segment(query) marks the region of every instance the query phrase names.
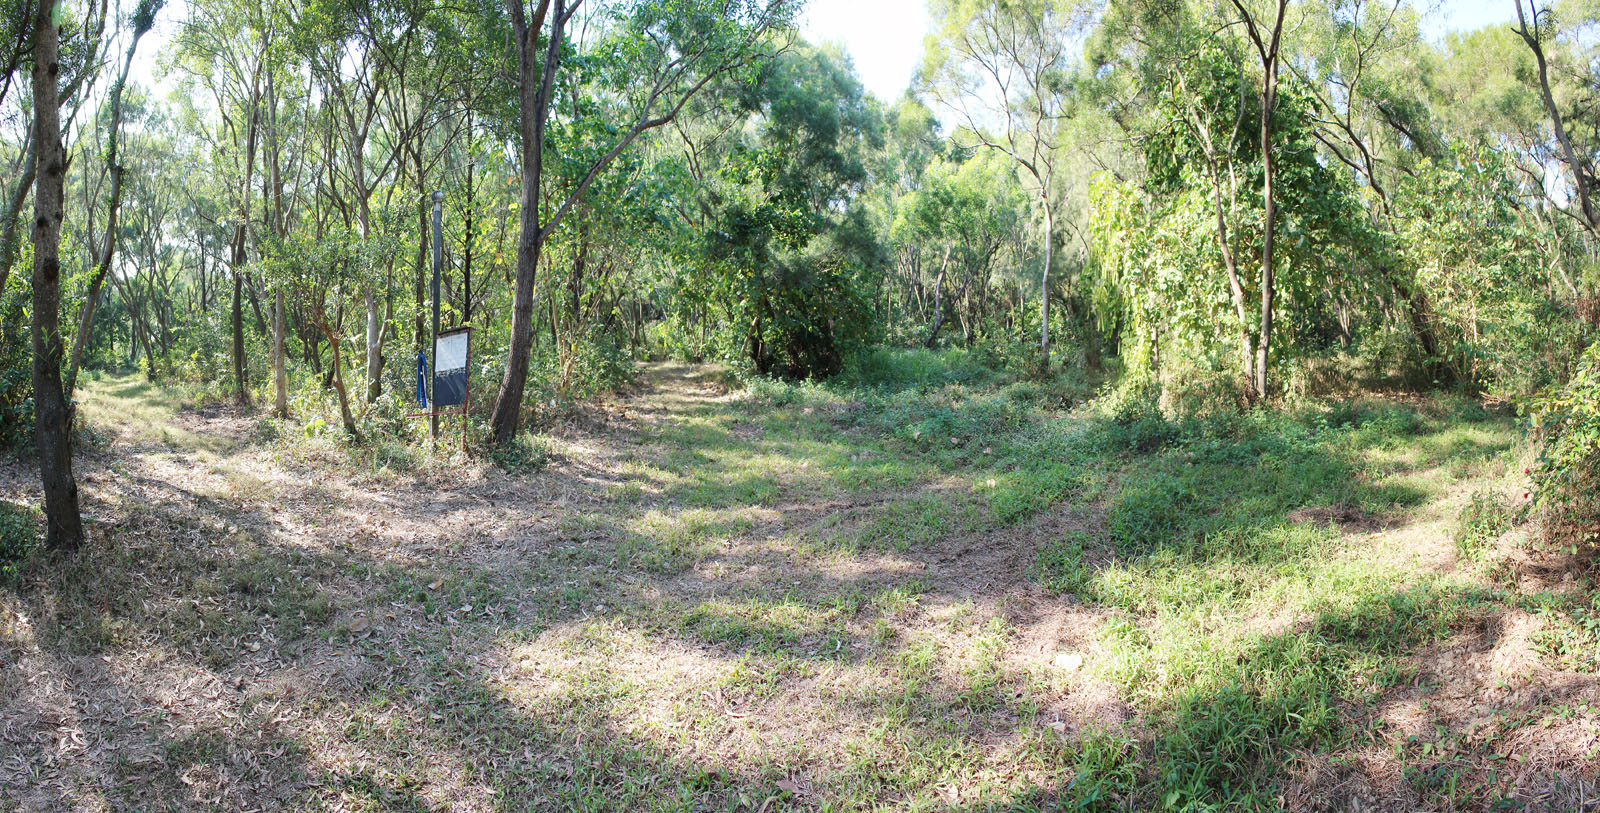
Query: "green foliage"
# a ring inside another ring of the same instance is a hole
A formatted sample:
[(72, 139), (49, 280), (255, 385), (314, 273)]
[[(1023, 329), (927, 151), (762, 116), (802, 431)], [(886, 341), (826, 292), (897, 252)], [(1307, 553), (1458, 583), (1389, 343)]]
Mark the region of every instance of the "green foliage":
[(9, 502), (0, 502), (0, 584), (5, 584), (17, 576), (17, 566), (38, 548), (40, 519), (36, 510)]
[(1549, 391), (1531, 402), (1528, 414), (1532, 428), (1543, 441), (1536, 469), (1532, 472), (1537, 486), (1536, 503), (1544, 516), (1544, 531), (1547, 539), (1576, 553), (1581, 547), (1585, 552), (1584, 560), (1591, 560), (1600, 546), (1600, 343), (1595, 343), (1585, 352), (1574, 375), (1565, 386)]
[(1579, 593), (1578, 597), (1539, 607), (1539, 614), (1543, 623), (1541, 629), (1535, 632), (1532, 643), (1539, 653), (1562, 668), (1583, 672), (1591, 672), (1600, 667), (1600, 593)]
[(882, 348), (858, 355), (850, 360), (840, 377), (840, 386), (861, 389), (877, 389), (889, 392), (934, 389), (952, 384), (977, 385), (995, 383), (999, 377), (990, 366), (982, 363), (974, 354), (962, 350), (936, 351), (921, 349), (894, 349)]
[(1458, 516), (1453, 538), (1462, 557), (1471, 560), (1477, 559), (1486, 545), (1494, 541), (1512, 527), (1516, 514), (1514, 508), (1503, 496), (1492, 492), (1479, 492), (1474, 494)]
[(1416, 271), (1414, 285), (1427, 292), (1434, 326), (1442, 339), (1441, 358), (1425, 360), (1447, 366), (1452, 378), (1516, 395), (1534, 393), (1568, 377), (1582, 343), (1583, 328), (1570, 311), (1541, 292), (1548, 276), (1537, 255), (1536, 237), (1519, 211), (1518, 192), (1511, 169), (1499, 152), (1456, 147), (1439, 162), (1425, 157), (1398, 186), (1394, 200), (1400, 261)]
[(864, 211), (852, 204), (867, 176), (863, 153), (879, 139), (877, 115), (866, 103), (861, 86), (833, 56), (810, 48), (794, 49), (763, 65), (758, 79), (745, 89), (741, 102), (763, 125), (727, 153), (716, 175), (717, 226), (689, 248), (682, 285), (691, 300), (714, 304), (725, 316), (724, 357), (747, 359), (758, 372), (793, 378), (824, 377), (840, 373), (847, 358), (870, 343), (876, 328), (869, 293), (870, 276), (883, 264), (883, 251)]
[(548, 449), (536, 439), (521, 434), (514, 442), (505, 446), (497, 446), (490, 449), (490, 457), (493, 462), (507, 472), (517, 474), (529, 474), (543, 469), (552, 459)]
[(1097, 540), (1083, 532), (1070, 532), (1062, 538), (1054, 541), (1042, 549), (1029, 571), (1029, 577), (1054, 594), (1072, 594), (1086, 597), (1093, 580), (1093, 571), (1085, 557), (1085, 548), (1097, 545)]
[[(1241, 56), (1204, 39), (1183, 62), (1169, 66), (1152, 108), (1154, 130), (1141, 146), (1148, 174), (1142, 183), (1101, 177), (1093, 187), (1089, 230), (1099, 262), (1093, 298), (1102, 331), (1120, 327), (1126, 337), (1123, 356), (1130, 375), (1169, 388), (1173, 379), (1241, 378), (1241, 336), (1259, 332), (1260, 272), (1263, 168), (1256, 133), (1260, 125), (1260, 109), (1240, 89), (1248, 85)], [(1285, 76), (1272, 122), (1276, 173), (1274, 194), (1278, 210), (1275, 284), (1281, 306), (1299, 309), (1280, 316), (1272, 344), (1274, 363), (1302, 354), (1322, 341), (1306, 319), (1330, 299), (1356, 290), (1359, 275), (1376, 273), (1367, 249), (1374, 243), (1352, 185), (1320, 160), (1310, 119), (1313, 104), (1306, 89)], [(1234, 257), (1242, 288), (1237, 295), (1231, 290), (1223, 247)]]
[(30, 449), (34, 442), (32, 386), (32, 356), (29, 333), (24, 328), (30, 321), (27, 308), (29, 287), (22, 284), (11, 284), (0, 298), (0, 449), (16, 451)]

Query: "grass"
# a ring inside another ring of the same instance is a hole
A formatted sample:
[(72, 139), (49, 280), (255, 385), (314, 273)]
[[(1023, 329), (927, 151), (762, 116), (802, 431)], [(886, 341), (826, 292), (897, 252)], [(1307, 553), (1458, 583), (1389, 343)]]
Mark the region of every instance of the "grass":
[[(1595, 611), (1580, 584), (1527, 595), (1479, 567), (1477, 554), (1515, 518), (1491, 504), (1521, 451), (1512, 421), (1454, 398), (1408, 402), (1374, 399), (1184, 421), (1095, 399), (1096, 379), (1015, 382), (957, 353), (876, 353), (829, 385), (763, 382), (722, 393), (715, 371), (666, 365), (646, 371), (644, 393), (531, 437), (516, 461), (459, 460), (412, 443), (386, 451), (172, 406), (170, 393), (114, 378), (87, 384), (85, 414), (115, 438), (84, 462), (86, 505), (105, 535), (76, 561), (26, 557), (0, 608), (0, 717), (40, 731), (79, 728), (86, 746), (52, 753), (59, 770), (21, 786), (5, 770), (42, 759), (44, 745), (0, 740), (0, 806), (53, 807), (88, 798), (127, 808), (575, 810), (1260, 810), (1361, 799), (1382, 809), (1469, 809), (1594, 773), (1577, 748), (1600, 723), (1588, 696)], [(1493, 652), (1525, 671), (1503, 674), (1436, 659), (1454, 652)], [(1567, 688), (1533, 698), (1492, 687), (1532, 679)], [(118, 708), (63, 724), (51, 708)], [(73, 674), (75, 696), (29, 677)], [(1544, 768), (1507, 758), (1540, 747)]]

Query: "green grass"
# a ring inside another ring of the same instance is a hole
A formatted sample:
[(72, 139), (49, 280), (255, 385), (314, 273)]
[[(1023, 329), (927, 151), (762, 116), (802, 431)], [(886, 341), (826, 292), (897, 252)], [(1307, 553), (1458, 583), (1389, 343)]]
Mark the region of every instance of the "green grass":
[[(227, 718), (176, 705), (174, 722), (97, 727), (102, 740), (155, 748), (168, 763), (223, 769), (263, 787), (237, 804), (276, 808), (656, 810), (1273, 810), (1283, 805), (1301, 761), (1381, 748), (1425, 808), (1448, 808), (1504, 790), (1467, 763), (1505, 745), (1452, 731), (1411, 741), (1376, 722), (1380, 708), (1405, 692), (1423, 693), (1421, 658), (1508, 611), (1536, 613), (1540, 658), (1582, 668), (1600, 612), (1568, 591), (1522, 597), (1465, 566), (1512, 518), (1486, 495), (1503, 485), (1520, 440), (1511, 420), (1458, 399), (1363, 400), (1185, 419), (1095, 396), (1099, 381), (1073, 375), (1032, 383), (988, 370), (961, 352), (875, 353), (831, 383), (756, 382), (728, 398), (701, 394), (713, 371), (657, 368), (634, 406), (650, 418), (533, 436), (519, 460), (473, 461), (457, 481), (417, 444), (390, 451), (286, 431), (229, 446), (177, 436), (161, 390), (102, 381), (89, 388), (103, 425), (150, 420), (102, 470), (113, 484), (184, 466), (192, 496), (163, 491), (160, 501), (92, 487), (109, 529), (103, 546), (59, 573), (25, 559), (17, 586), (0, 594), (0, 647), (126, 660), (123, 681), (164, 680), (153, 664), (178, 662), (198, 687), (249, 679)], [(185, 807), (189, 784), (128, 761), (122, 806)], [(484, 494), (465, 536), (435, 531), (449, 515), (428, 502), (435, 489)], [(300, 529), (289, 533), (246, 496), (268, 486), (294, 505)], [(269, 781), (243, 754), (282, 751), (296, 784)], [(1108, 696), (1115, 713), (1077, 716), (1076, 702)], [(23, 675), (0, 668), (0, 694), (22, 697)], [(343, 504), (364, 489), (384, 495), (384, 508)], [(349, 510), (387, 521), (357, 537)], [(1050, 660), (1070, 648), (1085, 657), (1070, 673)], [(1528, 726), (1559, 713), (1533, 707)]]

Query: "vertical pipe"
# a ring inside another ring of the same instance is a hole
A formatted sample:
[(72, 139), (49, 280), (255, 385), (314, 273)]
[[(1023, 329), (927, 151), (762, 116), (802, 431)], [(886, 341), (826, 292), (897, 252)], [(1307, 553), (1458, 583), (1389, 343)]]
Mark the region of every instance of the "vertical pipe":
[[(432, 360), (432, 373), (437, 374), (437, 339), (440, 328), (440, 280), (442, 264), (442, 203), (444, 196), (443, 191), (434, 191), (432, 195), (433, 269), (431, 286), (432, 298), (432, 333), (433, 339)], [(436, 394), (433, 390), (432, 376), (430, 376), (429, 387), (429, 402), (430, 406), (429, 431), (430, 440), (436, 442), (438, 431), (438, 421)]]

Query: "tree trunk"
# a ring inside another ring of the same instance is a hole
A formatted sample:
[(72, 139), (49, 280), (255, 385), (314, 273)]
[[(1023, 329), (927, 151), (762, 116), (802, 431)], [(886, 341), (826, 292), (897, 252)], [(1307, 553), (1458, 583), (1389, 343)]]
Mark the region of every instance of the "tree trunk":
[(942, 295), (949, 257), (952, 246), (947, 246), (936, 278), (934, 311), (933, 322), (924, 343), (925, 348), (933, 348), (945, 317), (945, 310)]
[(245, 355), (242, 312), (242, 274), (236, 269), (233, 275), (233, 295), (231, 313), (233, 372), (235, 384), (235, 401), (242, 406), (248, 406), (250, 402), (248, 378), (248, 365)]
[(347, 392), (342, 373), (342, 358), (339, 338), (335, 334), (327, 322), (325, 313), (319, 312), (316, 318), (317, 324), (327, 339), (331, 350), (331, 362), (329, 372), (329, 382), (338, 396), (341, 413), (341, 419), (345, 429), (354, 438), (359, 438), (360, 434), (358, 430), (349, 407)]
[(1054, 220), (1053, 209), (1048, 199), (1048, 189), (1041, 186), (1041, 195), (1045, 218), (1043, 268), (1041, 276), (1041, 303), (1040, 366), (1041, 374), (1048, 374), (1050, 369), (1051, 351), (1049, 328), (1050, 303), (1049, 288), (1050, 276), (1053, 259), (1053, 230)]
[(287, 402), (287, 381), (285, 359), (285, 298), (281, 289), (276, 292), (272, 315), (272, 326), (273, 330), (271, 359), (274, 382), (274, 414), (279, 418), (288, 419), (290, 414)]
[(65, 153), (61, 138), (59, 111), (59, 30), (52, 19), (53, 3), (40, 1), (34, 27), (33, 80), (37, 160), (40, 167), (35, 194), (32, 337), (35, 426), (47, 524), (46, 546), (59, 550), (75, 550), (83, 543), (83, 532), (74, 473), (68, 407), (61, 378), (63, 346), (59, 330), (60, 261), (59, 244), (64, 202)]
[(117, 244), (117, 230), (125, 170), (119, 163), (120, 153), (119, 134), (123, 116), (123, 94), (127, 78), (139, 41), (148, 30), (154, 11), (144, 14), (149, 6), (141, 4), (140, 13), (135, 15), (135, 28), (126, 52), (121, 70), (112, 88), (110, 102), (112, 118), (108, 135), (106, 162), (111, 178), (107, 218), (103, 248), (85, 298), (71, 355), (65, 389), (69, 401), (73, 394), (84, 351), (89, 339), (100, 292), (113, 261)]
[[(462, 278), (463, 282), (462, 303), (462, 325), (471, 325), (472, 307), (472, 264), (474, 244), (474, 201), (473, 178), (475, 171), (475, 163), (469, 159), (465, 181), (466, 185), (466, 196), (464, 214), (464, 235), (462, 261)], [(469, 113), (468, 120), (468, 146), (470, 155), (472, 131), (472, 120)]]
[(1260, 321), (1256, 346), (1255, 395), (1264, 399), (1268, 395), (1270, 346), (1275, 295), (1274, 264), (1276, 203), (1274, 198), (1275, 164), (1273, 157), (1273, 140), (1272, 118), (1275, 112), (1279, 71), (1281, 38), (1288, 0), (1277, 0), (1275, 21), (1270, 31), (1264, 31), (1240, 0), (1232, 0), (1241, 16), (1247, 33), (1255, 47), (1263, 69), (1263, 82), (1260, 98), (1261, 117), (1259, 138), (1263, 164), (1263, 243), (1261, 265)]
[(537, 42), (549, 0), (541, 3), (530, 26), (525, 21), (521, 0), (507, 0), (513, 19), (519, 58), (522, 179), (519, 218), (520, 227), (509, 352), (506, 370), (491, 418), (491, 433), (496, 445), (508, 445), (517, 434), (531, 357), (535, 277), (543, 241), (539, 217), (539, 197), (542, 169), (542, 147), (548, 112), (547, 105), (560, 55), (561, 29), (566, 17), (566, 0), (554, 0), (554, 13), (543, 63), (537, 62)]
[[(116, 120), (121, 116), (114, 111), (110, 146), (108, 153), (108, 161), (112, 178), (105, 235), (105, 243), (86, 293), (69, 362), (65, 388), (68, 399), (72, 398), (85, 349), (88, 342), (101, 290), (114, 258), (119, 210), (122, 195), (123, 167), (117, 165)], [(113, 105), (120, 107), (117, 103), (119, 96), (114, 96)]]
[(1260, 398), (1267, 398), (1269, 391), (1269, 359), (1275, 292), (1274, 271), (1275, 225), (1276, 206), (1274, 197), (1275, 163), (1272, 156), (1272, 133), (1270, 121), (1275, 103), (1276, 63), (1271, 67), (1262, 98), (1261, 144), (1263, 165), (1263, 196), (1264, 200), (1260, 322), (1257, 348), (1255, 391)]
[(366, 351), (366, 365), (365, 376), (367, 384), (366, 400), (369, 404), (374, 401), (381, 395), (383, 358), (382, 353), (383, 314), (375, 291), (369, 288), (364, 294), (364, 302), (366, 317), (365, 345)]

